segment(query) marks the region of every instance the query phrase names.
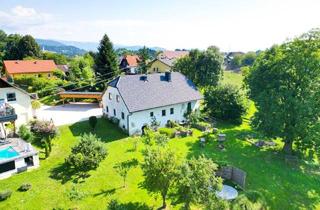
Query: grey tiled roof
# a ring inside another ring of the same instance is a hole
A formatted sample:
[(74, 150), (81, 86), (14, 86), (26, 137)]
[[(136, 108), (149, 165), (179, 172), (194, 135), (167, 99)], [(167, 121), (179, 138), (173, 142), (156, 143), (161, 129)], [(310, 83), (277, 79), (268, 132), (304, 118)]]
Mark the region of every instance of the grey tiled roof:
[(186, 78), (183, 74), (176, 72), (171, 72), (171, 81), (169, 82), (165, 79), (165, 74), (163, 73), (147, 74), (147, 81), (140, 80), (142, 75), (127, 75), (119, 77), (109, 83), (109, 87), (110, 86), (117, 88), (125, 103), (129, 111), (130, 112), (134, 112), (153, 108), (182, 103), (202, 99), (203, 97), (192, 82), (192, 81)]

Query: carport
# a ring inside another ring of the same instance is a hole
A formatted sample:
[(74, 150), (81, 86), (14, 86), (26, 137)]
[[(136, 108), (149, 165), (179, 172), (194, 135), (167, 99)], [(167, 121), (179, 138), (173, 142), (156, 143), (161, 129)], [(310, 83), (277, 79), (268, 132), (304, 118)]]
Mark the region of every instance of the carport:
[(102, 99), (102, 92), (78, 92), (68, 91), (64, 91), (59, 93), (60, 98), (63, 99), (63, 104), (65, 104), (65, 99), (69, 99), (71, 98), (75, 103), (75, 99), (96, 99), (100, 102)]

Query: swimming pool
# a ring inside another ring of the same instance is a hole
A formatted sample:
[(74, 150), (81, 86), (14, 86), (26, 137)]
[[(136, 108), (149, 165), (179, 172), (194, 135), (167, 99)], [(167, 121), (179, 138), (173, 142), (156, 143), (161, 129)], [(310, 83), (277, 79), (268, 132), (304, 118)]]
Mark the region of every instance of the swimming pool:
[(7, 159), (15, 157), (19, 155), (20, 154), (16, 151), (10, 146), (4, 149), (0, 150), (0, 160)]

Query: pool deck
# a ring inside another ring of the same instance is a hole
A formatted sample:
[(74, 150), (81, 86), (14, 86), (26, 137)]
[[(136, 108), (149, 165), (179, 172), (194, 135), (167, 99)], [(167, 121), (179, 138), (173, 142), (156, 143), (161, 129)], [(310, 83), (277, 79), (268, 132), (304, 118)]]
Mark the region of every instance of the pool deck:
[(23, 140), (19, 138), (7, 138), (5, 143), (0, 143), (0, 150), (6, 149), (7, 147), (11, 146), (15, 151), (19, 153), (19, 155), (14, 157), (0, 160), (0, 164), (12, 161), (18, 159), (34, 155), (38, 153), (38, 152), (33, 146), (29, 147), (27, 145), (29, 144)]

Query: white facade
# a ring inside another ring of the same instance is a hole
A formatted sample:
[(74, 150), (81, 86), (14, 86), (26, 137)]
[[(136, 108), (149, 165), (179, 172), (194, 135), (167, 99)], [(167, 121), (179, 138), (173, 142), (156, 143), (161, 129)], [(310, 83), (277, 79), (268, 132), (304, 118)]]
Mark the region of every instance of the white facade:
[(109, 86), (105, 92), (102, 98), (103, 110), (103, 114), (109, 118), (116, 117), (119, 121), (119, 127), (126, 131), (130, 135), (137, 134), (141, 134), (143, 125), (150, 125), (152, 120), (153, 116), (157, 119), (155, 120), (160, 123), (160, 127), (164, 127), (169, 120), (175, 121), (179, 122), (185, 120), (184, 115), (187, 111), (188, 107), (188, 102), (192, 111), (198, 109), (200, 105), (200, 101), (192, 101), (160, 107), (129, 113), (129, 112), (117, 88), (111, 87)]
[[(5, 88), (0, 88), (0, 101), (4, 101), (10, 105), (14, 108), (17, 115), (16, 125), (19, 127), (21, 125), (26, 123), (30, 120), (32, 119), (32, 112), (31, 99), (29, 95), (22, 91), (18, 89), (11, 87), (7, 87)], [(15, 96), (10, 98), (10, 96), (14, 96), (12, 94), (16, 95)]]

